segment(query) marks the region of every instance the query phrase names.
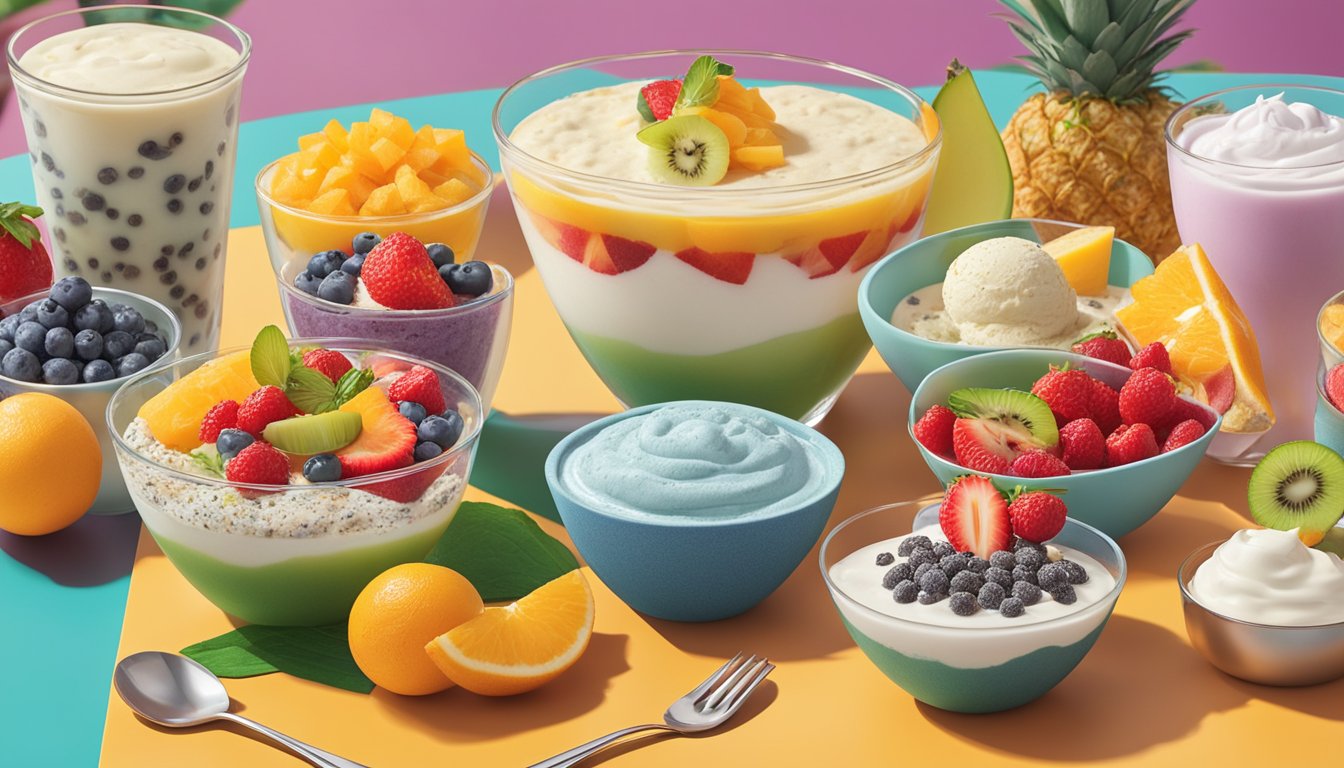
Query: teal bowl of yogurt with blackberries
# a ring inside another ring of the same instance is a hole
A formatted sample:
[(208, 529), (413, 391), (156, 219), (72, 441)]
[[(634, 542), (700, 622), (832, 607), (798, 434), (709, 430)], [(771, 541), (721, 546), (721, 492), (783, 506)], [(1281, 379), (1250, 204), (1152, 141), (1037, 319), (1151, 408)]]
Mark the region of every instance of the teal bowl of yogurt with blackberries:
[(681, 401), (636, 408), (595, 421), (566, 436), (549, 454), (544, 473), (560, 515), (580, 554), (601, 580), (630, 607), (652, 617), (681, 621), (711, 621), (740, 614), (759, 604), (790, 576), (818, 540), (835, 504), (844, 470), (844, 456), (830, 440), (803, 424), (759, 408), (723, 402)]
[[(1100, 530), (1069, 518), (1056, 536), (1043, 544), (1020, 542), (1011, 549), (993, 553), (979, 570), (964, 553), (956, 553), (939, 527), (939, 506), (909, 502), (882, 506), (859, 513), (836, 526), (824, 540), (819, 555), (822, 574), (845, 628), (870, 661), (885, 675), (921, 703), (964, 714), (1008, 710), (1036, 700), (1060, 683), (1084, 658), (1106, 626), (1126, 579), (1126, 562), (1118, 545)], [(946, 578), (914, 576), (927, 561), (926, 569), (953, 573)], [(932, 582), (948, 582), (943, 590), (924, 590)], [(958, 582), (979, 581), (978, 588), (969, 592)], [(988, 584), (1008, 585), (996, 590)]]

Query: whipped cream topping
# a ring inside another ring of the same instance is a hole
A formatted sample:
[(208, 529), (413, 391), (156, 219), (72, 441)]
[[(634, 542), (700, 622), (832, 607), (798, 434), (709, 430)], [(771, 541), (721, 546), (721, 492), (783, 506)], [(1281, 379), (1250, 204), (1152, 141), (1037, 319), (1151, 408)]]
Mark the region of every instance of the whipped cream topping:
[(1249, 173), (1270, 171), (1305, 178), (1329, 174), (1344, 174), (1344, 118), (1326, 113), (1310, 104), (1302, 102), (1289, 103), (1282, 93), (1268, 97), (1258, 96), (1256, 102), (1232, 113), (1204, 115), (1191, 120), (1183, 126), (1177, 139), (1179, 145), (1197, 157), (1243, 166), (1240, 170)]
[(831, 476), (811, 445), (762, 415), (721, 405), (670, 405), (616, 422), (570, 453), (561, 470), (561, 481), (576, 495), (598, 508), (624, 516), (652, 515), (657, 517), (718, 518), (764, 514), (797, 506), (820, 494)]
[(1344, 561), (1334, 554), (1306, 547), (1295, 531), (1253, 530), (1239, 530), (1198, 568), (1189, 585), (1189, 593), (1204, 607), (1231, 618), (1255, 623), (1280, 626), (1312, 626), (1344, 622)]
[(68, 31), (38, 42), (19, 59), (20, 67), (41, 79), (59, 86), (104, 94), (141, 94), (172, 90), (208, 82), (231, 71), (241, 55), (226, 43), (201, 33), (151, 24), (133, 23), (111, 23), (90, 26)]

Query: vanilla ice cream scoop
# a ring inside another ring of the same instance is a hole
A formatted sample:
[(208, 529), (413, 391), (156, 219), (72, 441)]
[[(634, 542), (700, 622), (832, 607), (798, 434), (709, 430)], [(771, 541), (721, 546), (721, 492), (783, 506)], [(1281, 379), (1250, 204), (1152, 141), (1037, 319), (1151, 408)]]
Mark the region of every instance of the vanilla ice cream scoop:
[(1017, 237), (1001, 237), (980, 242), (966, 249), (950, 264), (942, 289), (943, 302), (948, 318), (957, 326), (963, 343), (982, 346), (1056, 345), (1061, 337), (1074, 331), (1080, 322), (1076, 294), (1054, 259), (1036, 243)]

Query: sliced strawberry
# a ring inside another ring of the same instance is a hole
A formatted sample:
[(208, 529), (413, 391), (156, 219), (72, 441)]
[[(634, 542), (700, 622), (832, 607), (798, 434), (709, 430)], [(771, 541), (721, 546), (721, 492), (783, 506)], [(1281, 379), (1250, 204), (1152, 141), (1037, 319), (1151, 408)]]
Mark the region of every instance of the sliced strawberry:
[(606, 251), (600, 235), (591, 235), (587, 242), (580, 261), (589, 269), (600, 274), (614, 275), (620, 272)]
[(881, 258), (890, 251), (895, 233), (882, 230), (873, 230), (868, 232), (866, 238), (853, 255), (849, 263), (849, 272), (857, 272), (865, 268)]
[(619, 237), (613, 235), (603, 234), (600, 239), (607, 255), (618, 272), (626, 272), (640, 267), (650, 259), (656, 251), (656, 247), (651, 244)]
[(865, 230), (847, 235), (823, 240), (819, 243), (819, 249), (826, 258), (837, 270), (849, 262), (870, 234)]
[(743, 252), (709, 253), (694, 247), (675, 254), (678, 259), (715, 278), (727, 282), (741, 285), (746, 283), (754, 264), (755, 254)]
[(803, 270), (812, 279), (828, 276), (838, 271), (838, 267), (832, 264), (822, 253), (817, 246), (798, 253), (783, 257), (788, 262)]
[(953, 424), (953, 451), (958, 464), (970, 470), (994, 474), (1006, 474), (1011, 463), (1019, 453), (1012, 445), (1006, 430), (997, 422), (968, 418), (960, 418)]
[(538, 214), (529, 212), (535, 227), (545, 241), (550, 245), (576, 261), (583, 262), (585, 257), (585, 251), (591, 234), (577, 227), (550, 219)]
[(908, 216), (897, 229), (897, 233), (905, 233), (913, 231), (923, 216), (924, 210), (923, 205), (918, 205), (912, 209)]
[(362, 416), (362, 429), (356, 440), (336, 452), (342, 468), (342, 477), (347, 478), (362, 476), (397, 469), (411, 465), (416, 441), (416, 426), (400, 414), (384, 392), (376, 387), (370, 387), (343, 405), (340, 410), (358, 413)]
[(940, 528), (957, 552), (970, 552), (987, 560), (994, 551), (1009, 550), (1013, 533), (1007, 501), (988, 478), (972, 475), (958, 478), (946, 491), (939, 513)]
[(397, 478), (364, 484), (356, 484), (351, 487), (401, 503), (409, 503), (420, 498), (430, 486), (448, 469), (465, 459), (461, 456), (453, 460), (427, 467)]

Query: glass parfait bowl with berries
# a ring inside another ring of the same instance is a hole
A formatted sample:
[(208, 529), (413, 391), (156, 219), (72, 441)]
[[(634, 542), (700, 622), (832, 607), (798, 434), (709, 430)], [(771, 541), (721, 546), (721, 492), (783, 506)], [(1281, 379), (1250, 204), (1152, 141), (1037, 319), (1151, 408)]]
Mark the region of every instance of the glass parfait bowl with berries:
[(454, 517), (466, 486), (483, 417), (480, 396), (462, 376), (440, 365), (386, 349), (374, 343), (347, 339), (286, 340), (277, 328), (268, 325), (250, 348), (195, 356), (128, 380), (107, 405), (106, 419), (126, 486), (154, 540), (189, 582), (220, 609), (247, 622), (280, 625), (319, 625), (343, 620), (360, 589), (377, 574), (394, 565), (422, 559), (435, 544)]

